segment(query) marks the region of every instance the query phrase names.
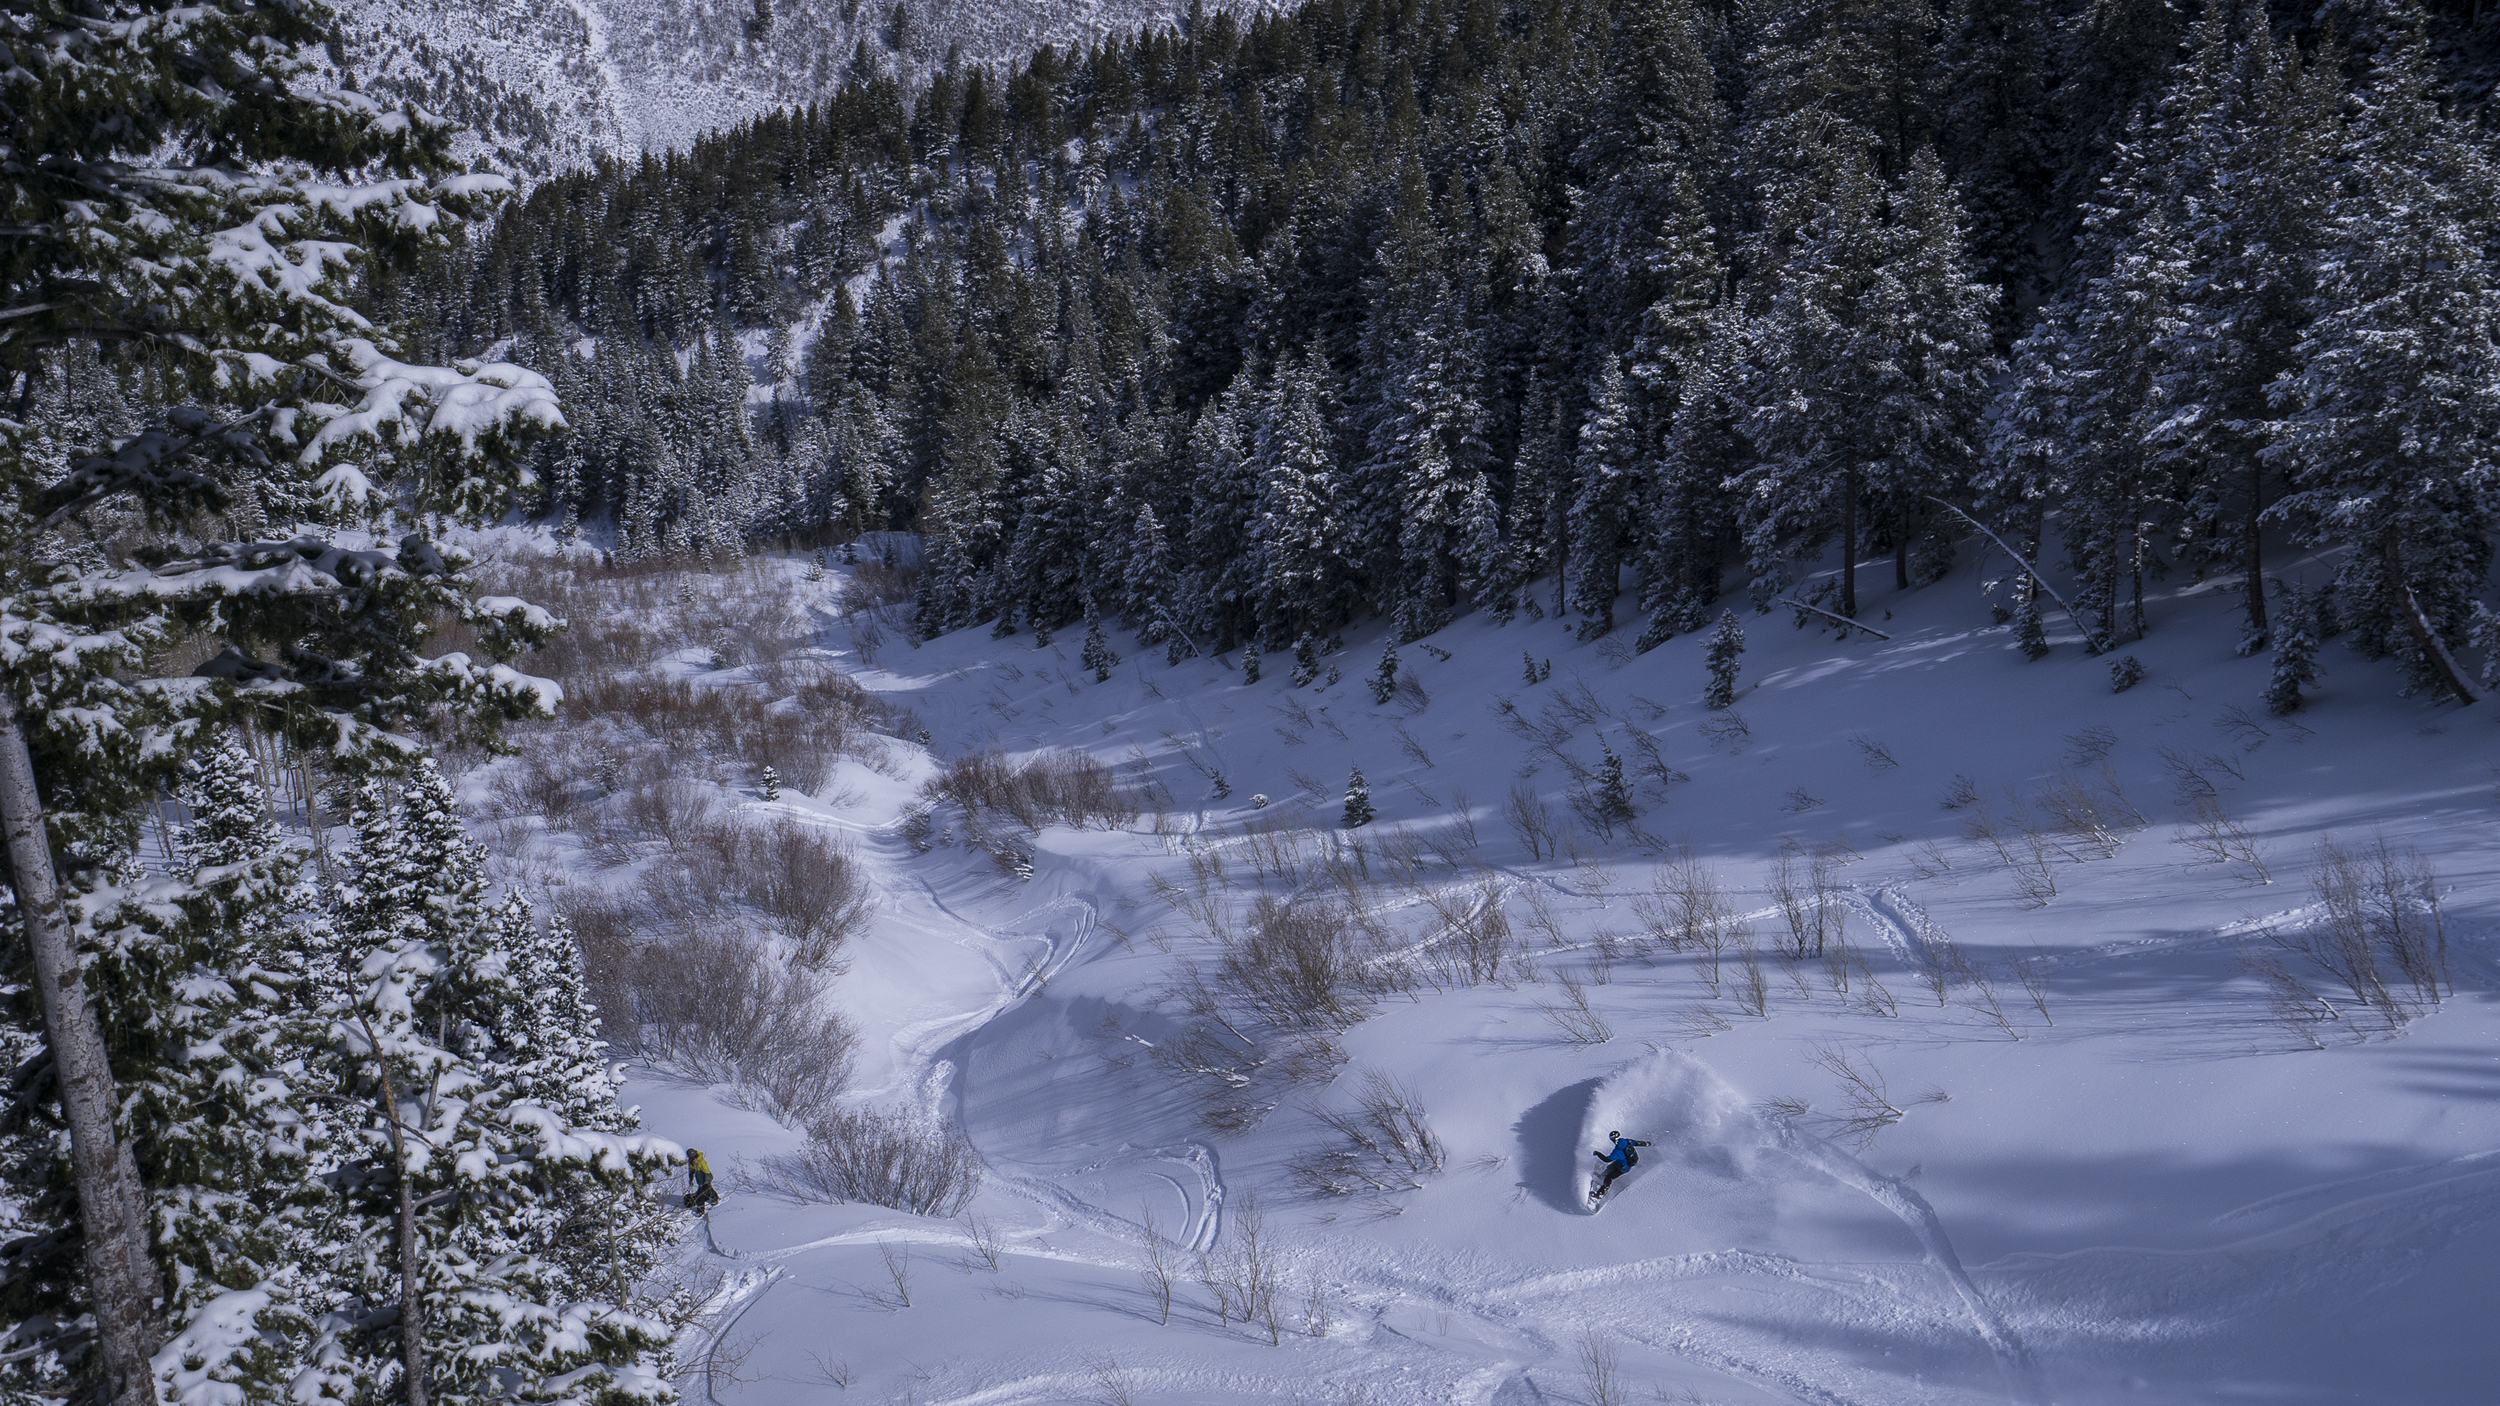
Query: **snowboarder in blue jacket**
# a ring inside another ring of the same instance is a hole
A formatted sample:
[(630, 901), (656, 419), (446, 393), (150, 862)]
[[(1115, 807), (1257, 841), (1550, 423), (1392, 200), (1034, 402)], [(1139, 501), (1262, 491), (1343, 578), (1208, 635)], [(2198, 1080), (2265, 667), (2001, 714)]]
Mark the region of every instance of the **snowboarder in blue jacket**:
[(1612, 1142), (1610, 1151), (1593, 1153), (1604, 1165), (1603, 1179), (1591, 1195), (1592, 1205), (1601, 1199), (1614, 1181), (1638, 1163), (1636, 1148), (1653, 1145), (1649, 1142), (1627, 1138), (1619, 1131), (1609, 1131), (1608, 1136)]

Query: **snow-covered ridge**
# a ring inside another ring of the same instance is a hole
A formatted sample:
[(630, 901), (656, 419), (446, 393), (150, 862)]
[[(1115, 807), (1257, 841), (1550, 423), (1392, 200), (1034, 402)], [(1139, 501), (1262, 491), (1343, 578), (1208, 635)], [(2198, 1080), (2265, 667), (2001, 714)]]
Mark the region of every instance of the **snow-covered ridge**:
[(573, 0), (553, 6), (514, 0), (342, 0), (338, 7), (350, 68), (364, 88), (443, 112), (467, 128), (462, 153), (502, 169), (536, 175), (583, 166), (596, 157), (685, 148), (699, 135), (774, 109), (817, 101), (842, 84), (862, 43), (873, 62), (906, 73), (924, 71), (956, 47), (971, 61), (1002, 59), (1048, 43), (1078, 42), (1183, 17), (1189, 7), (1166, 0), (959, 0), (913, 6), (901, 46), (894, 45), (894, 5), (867, 0)]

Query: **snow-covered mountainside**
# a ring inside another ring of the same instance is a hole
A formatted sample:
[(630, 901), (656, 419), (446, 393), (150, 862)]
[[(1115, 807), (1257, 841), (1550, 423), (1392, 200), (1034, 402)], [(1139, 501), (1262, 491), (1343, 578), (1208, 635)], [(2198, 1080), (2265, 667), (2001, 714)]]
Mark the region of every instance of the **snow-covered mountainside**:
[[(2493, 719), (2400, 696), (2394, 669), (2332, 652), (2326, 686), (2290, 719), (2259, 706), (2269, 664), (2231, 656), (2227, 581), (2165, 587), (2150, 637), (2096, 659), (2069, 628), (2033, 663), (1975, 593), (1972, 566), (1923, 591), (1872, 590), (1855, 638), (1751, 615), (1732, 708), (1704, 708), (1706, 631), (1637, 655), (1550, 622), (1463, 620), (1401, 651), (1375, 703), (1381, 625), (1355, 630), (1311, 687), (1231, 659), (1084, 658), (1078, 641), (966, 631), (916, 647), (835, 621), (845, 578), (792, 561), (636, 586), (642, 599), (732, 611), (714, 637), (659, 642), (662, 674), (759, 702), (814, 666), (838, 669), (908, 716), (821, 778), (771, 795), (735, 764), (687, 783), (736, 824), (794, 827), (850, 845), (872, 907), (830, 995), (861, 1033), (848, 1108), (905, 1110), (958, 1123), (986, 1173), (978, 1196), (952, 1220), (800, 1194), (806, 1136), (755, 1110), (757, 1095), (646, 1067), (631, 1086), (650, 1131), (706, 1150), (730, 1195), (690, 1237), (689, 1262), (720, 1310), (690, 1350), (689, 1399), (723, 1402), (1901, 1402), (2482, 1401), (2500, 1353), (2481, 1319), (2500, 1288), (2500, 928), (2495, 927)], [(1025, 825), (922, 788), (984, 751), (1076, 750), (1113, 768), (1140, 808), (1125, 820)], [(570, 800), (561, 830), (507, 805), (499, 832), (526, 872), (578, 895), (628, 892), (652, 854)], [(1596, 1214), (1583, 1198), (1614, 1129), (1653, 1144)], [(476, 774), (472, 787), (516, 798), (529, 755)], [(803, 625), (786, 654), (739, 643), (774, 617)], [(1377, 818), (1349, 829), (1344, 792), (1358, 767)], [(1605, 808), (1618, 760), (1634, 816)]]
[(863, 44), (872, 62), (906, 72), (925, 70), (958, 45), (969, 60), (995, 58), (1176, 19), (1189, 9), (1170, 0), (959, 0), (899, 7), (876, 0), (577, 0), (550, 5), (513, 0), (341, 0), (337, 7), (350, 68), (365, 87), (442, 112), (468, 128), (464, 153), (510, 171), (537, 174), (578, 167), (597, 155), (680, 148), (700, 134), (778, 107), (805, 105), (828, 94), (845, 78)]

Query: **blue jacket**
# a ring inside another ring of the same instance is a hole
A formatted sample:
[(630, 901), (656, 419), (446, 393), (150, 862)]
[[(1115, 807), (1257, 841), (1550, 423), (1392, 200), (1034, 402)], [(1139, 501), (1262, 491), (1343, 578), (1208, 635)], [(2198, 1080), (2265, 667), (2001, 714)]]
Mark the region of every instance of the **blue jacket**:
[(1631, 1149), (1652, 1145), (1649, 1141), (1617, 1137), (1610, 1153), (1593, 1154), (1608, 1162), (1628, 1168), (1637, 1163), (1637, 1154)]

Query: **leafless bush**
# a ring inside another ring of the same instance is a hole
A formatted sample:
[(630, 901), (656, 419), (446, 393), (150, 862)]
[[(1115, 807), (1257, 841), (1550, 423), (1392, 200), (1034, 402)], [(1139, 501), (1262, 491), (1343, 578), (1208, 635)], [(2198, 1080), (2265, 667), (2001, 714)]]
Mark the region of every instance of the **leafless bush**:
[(1395, 702), (1411, 716), (1424, 710), (1429, 706), (1430, 696), (1416, 673), (1410, 668), (1400, 672), (1392, 696)]
[(1862, 734), (1853, 734), (1850, 739), (1870, 772), (1880, 772), (1896, 768), (1899, 764), (1882, 742)]
[(2245, 776), (2234, 761), (2216, 754), (2187, 751), (2164, 745), (2156, 750), (2171, 781), (2179, 804), (2191, 807), (2201, 801), (2217, 797), (2223, 784), (2218, 778), (2227, 776), (2233, 782), (2245, 781)]
[(2214, 725), (2244, 751), (2254, 751), (2271, 738), (2272, 732), (2243, 707), (2235, 705), (2225, 710)]
[(1785, 955), (1793, 960), (1823, 957), (1828, 942), (1842, 931), (1845, 916), (1828, 862), (1819, 857), (1809, 861), (1801, 882), (1792, 855), (1782, 854), (1773, 872), (1771, 892), (1791, 935)]
[(1743, 718), (1731, 708), (1714, 713), (1700, 724), (1699, 730), (1714, 749), (1723, 749), (1732, 755), (1741, 753), (1750, 739), (1750, 728)]
[(2105, 725), (2094, 725), (2064, 737), (2067, 745), (2066, 762), (2072, 767), (2097, 766), (2103, 762), (2120, 739), (2115, 730)]
[[(2320, 838), (2311, 887), (2320, 915), (2311, 922), (2278, 935), (2278, 940), (2309, 958), (2345, 986), (2355, 1001), (2374, 1010), (2392, 1027), (2403, 1024), (2416, 1009), (2439, 1003), (2448, 988), (2448, 952), (2433, 873), (2417, 853), (2393, 853), (2382, 839), (2366, 850), (2350, 850), (2329, 837)], [(2393, 968), (2392, 977), (2382, 972), (2381, 961)]]
[(2265, 984), (2271, 1020), (2310, 1049), (2326, 1048), (2316, 1031), (2320, 1022), (2341, 1019), (2333, 1004), (2312, 989), (2272, 953), (2252, 951), (2242, 953), (2241, 968)]
[(950, 1217), (960, 1212), (978, 1191), (982, 1173), (977, 1155), (959, 1129), (902, 1113), (835, 1111), (810, 1121), (809, 1142), (802, 1150), (770, 1159), (767, 1172), (778, 1190), (803, 1199), (874, 1204), (926, 1216)]
[(740, 848), (747, 896), (791, 943), (796, 962), (813, 967), (830, 967), (844, 944), (866, 923), (870, 886), (846, 845), (785, 817), (758, 831), (745, 830)]
[(1670, 790), (1673, 785), (1691, 780), (1689, 775), (1668, 762), (1656, 738), (1638, 728), (1627, 728), (1626, 733), (1634, 755), (1634, 770), (1654, 782), (1662, 793)]
[(1118, 786), (1114, 769), (1083, 753), (1051, 749), (1019, 762), (997, 752), (974, 753), (954, 760), (922, 789), (925, 797), (954, 801), (974, 818), (986, 811), (1008, 816), (1028, 830), (1037, 831), (1053, 821), (1081, 828), (1097, 820), (1109, 829), (1133, 823), (1140, 813), (1135, 798)]
[(631, 1049), (639, 1046), (639, 1023), (632, 997), (635, 964), (640, 953), (629, 907), (593, 888), (576, 885), (563, 890), (555, 909), (568, 928), (581, 954), (588, 997), (601, 1016), (602, 1035), (618, 1048)]
[(1741, 1008), (1755, 1017), (1767, 1017), (1769, 984), (1761, 965), (1759, 954), (1749, 940), (1740, 947), (1740, 975), (1736, 983), (1736, 998)]
[(1592, 1329), (1582, 1337), (1579, 1350), (1580, 1362), (1585, 1375), (1591, 1406), (1622, 1406), (1629, 1400), (1628, 1389), (1620, 1377), (1617, 1348)]
[(2100, 859), (2114, 857), (2123, 846), (2129, 833), (2143, 825), (2144, 817), (2128, 801), (2113, 772), (2104, 765), (2097, 788), (2064, 770), (2042, 787), (2036, 804), (2057, 830)]
[(1528, 850), (1532, 861), (1541, 860), (1556, 852), (1553, 814), (1540, 795), (1524, 781), (1513, 786), (1504, 807), (1504, 818)]
[(1253, 1198), (1246, 1198), (1231, 1218), (1233, 1242), (1230, 1251), (1213, 1265), (1209, 1281), (1223, 1285), (1219, 1291), (1246, 1324), (1256, 1324), (1267, 1328), (1273, 1345), (1281, 1345), (1280, 1277), (1273, 1248), (1265, 1234), (1263, 1213)]
[(1852, 1056), (1832, 1045), (1820, 1045), (1809, 1057), (1809, 1062), (1833, 1075), (1840, 1082), (1840, 1094), (1845, 1110), (1841, 1131), (1865, 1143), (1877, 1133), (1906, 1115), (1890, 1102), (1885, 1080), (1871, 1060)]
[(1268, 1022), (1282, 1029), (1341, 1031), (1361, 1021), (1377, 988), (1345, 909), (1332, 903), (1313, 901), (1289, 902), (1262, 895), (1251, 907), (1247, 933), (1225, 944), (1218, 969), (1221, 987)]
[(911, 1256), (909, 1246), (889, 1239), (879, 1243), (881, 1256), (890, 1280), (895, 1287), (894, 1298), (898, 1307), (907, 1308), (911, 1306), (910, 1285)]
[(1981, 794), (1974, 778), (1958, 772), (1939, 803), (1947, 810), (1963, 809), (1981, 803)]
[(574, 765), (575, 758), (547, 746), (529, 751), (498, 771), (492, 788), (498, 808), (508, 814), (542, 816), (549, 830), (566, 830), (577, 807), (595, 791), (588, 776)]
[(1502, 979), (1504, 967), (1518, 961), (1517, 943), (1497, 885), (1489, 880), (1477, 888), (1449, 894), (1428, 894), (1427, 901), (1444, 924), (1442, 936), (1428, 947), (1427, 955), (1444, 978), (1462, 986)]
[(1931, 931), (1922, 936), (1915, 948), (1914, 968), (1941, 1008), (1948, 1004), (1951, 986), (1969, 971), (1969, 963), (1957, 943), (1941, 932)]
[(650, 1061), (698, 1080), (733, 1084), (767, 1113), (792, 1126), (804, 1126), (829, 1114), (848, 1080), (858, 1036), (844, 1019), (822, 1008), (826, 977), (809, 969), (777, 967), (754, 944), (700, 929), (676, 941), (645, 945), (624, 961), (618, 983), (624, 986), (630, 1022), (610, 1032)]
[(699, 841), (708, 827), (713, 808), (711, 797), (699, 783), (681, 777), (659, 776), (635, 787), (624, 797), (623, 808), (627, 819), (646, 836), (666, 843), (673, 850), (685, 850)]
[(1981, 970), (1975, 966), (1965, 968), (1964, 975), (1971, 992), (1967, 1002), (1973, 1010), (1985, 1016), (2012, 1039), (2019, 1042), (2023, 1037), (2013, 1025), (2004, 1010), (1993, 981)]
[(1429, 1127), (1421, 1100), (1415, 1091), (1376, 1071), (1366, 1072), (1352, 1110), (1315, 1109), (1314, 1117), (1336, 1137), (1330, 1142), (1301, 1154), (1291, 1164), (1297, 1183), (1315, 1197), (1336, 1197), (1416, 1189), (1446, 1165), (1446, 1149)]
[(1393, 722), (1392, 730), (1398, 738), (1402, 754), (1428, 769), (1435, 766), (1429, 754), (1422, 744), (1402, 722)]
[(2271, 875), (2267, 857), (2245, 826), (2229, 814), (2216, 793), (2197, 796), (2191, 803), (2189, 824), (2173, 834), (2174, 842), (2187, 847), (2207, 862), (2234, 866), (2250, 883), (2271, 884)]
[(1559, 977), (1565, 999), (1555, 1003), (1538, 1003), (1538, 1011), (1555, 1025), (1570, 1043), (1589, 1045), (1606, 1043), (1615, 1036), (1610, 1023), (1592, 1006), (1581, 983), (1567, 973)]
[(2027, 996), (2046, 1024), (2053, 1026), (2054, 1022), (2049, 1006), (2048, 963), (2044, 956), (2035, 955), (2027, 958), (2019, 957), (2012, 959), (2012, 967)]
[(1141, 1211), (1140, 1221), (1147, 1258), (1147, 1267), (1141, 1277), (1146, 1289), (1157, 1305), (1160, 1324), (1168, 1326), (1173, 1296), (1174, 1280), (1172, 1258), (1173, 1246), (1162, 1236), (1151, 1208)]

